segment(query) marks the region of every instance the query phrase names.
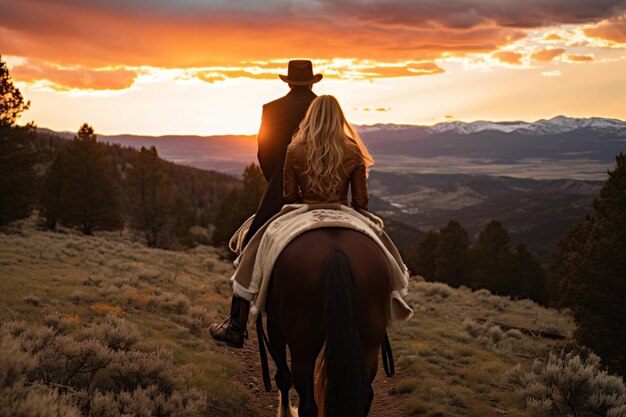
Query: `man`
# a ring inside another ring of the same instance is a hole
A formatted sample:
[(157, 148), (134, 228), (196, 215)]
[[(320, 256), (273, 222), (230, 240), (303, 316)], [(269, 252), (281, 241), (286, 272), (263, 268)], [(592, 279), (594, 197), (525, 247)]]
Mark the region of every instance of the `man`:
[[(268, 183), (254, 219), (244, 239), (245, 245), (264, 223), (281, 210), (283, 203), (283, 168), (286, 151), (294, 133), (303, 119), (310, 104), (317, 97), (311, 90), (314, 83), (318, 82), (324, 77), (320, 74), (313, 75), (312, 64), (310, 60), (291, 60), (288, 65), (288, 75), (279, 75), (280, 79), (289, 85), (290, 91), (287, 95), (263, 106), (262, 120), (258, 136), (258, 158), (261, 169)], [(214, 339), (224, 342), (233, 347), (242, 348), (250, 305), (248, 301), (233, 294), (230, 316), (221, 322), (215, 323), (209, 326), (209, 332)]]

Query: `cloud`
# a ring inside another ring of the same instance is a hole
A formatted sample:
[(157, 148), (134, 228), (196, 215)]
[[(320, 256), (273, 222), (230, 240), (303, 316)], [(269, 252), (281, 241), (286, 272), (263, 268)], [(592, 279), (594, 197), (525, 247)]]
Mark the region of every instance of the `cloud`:
[[(626, 9), (626, 0), (530, 0), (523, 2), (508, 0), (422, 0), (418, 1), (400, 0), (269, 0), (261, 3), (250, 0), (231, 1), (161, 0), (1, 0), (0, 5), (0, 50), (3, 54), (27, 58), (34, 62), (45, 62), (56, 68), (63, 67), (79, 68), (82, 72), (104, 68), (138, 68), (143, 67), (197, 69), (197, 77), (210, 83), (233, 77), (272, 79), (276, 73), (276, 62), (285, 67), (285, 60), (291, 58), (311, 58), (316, 64), (344, 59), (364, 63), (359, 69), (328, 68), (328, 77), (363, 79), (431, 75), (444, 72), (434, 61), (446, 57), (460, 57), (478, 53), (493, 54), (501, 62), (519, 65), (517, 56), (500, 52), (504, 47), (526, 38), (528, 29), (570, 23), (616, 22), (610, 19), (623, 14)], [(128, 84), (130, 75), (117, 73), (120, 84)], [(595, 31), (608, 32), (607, 24), (595, 27)], [(90, 83), (96, 86), (107, 83), (98, 81)], [(259, 62), (271, 63), (266, 67), (259, 66)], [(94, 72), (93, 77), (106, 77)]]
[(584, 29), (584, 32), (587, 36), (611, 41), (619, 43), (626, 43), (626, 14), (601, 22), (596, 25)]
[[(432, 75), (446, 72), (434, 62), (425, 62), (375, 63), (369, 61), (350, 60), (329, 60), (318, 62), (313, 70), (324, 74), (325, 79), (340, 79), (361, 80), (379, 78), (411, 77), (422, 75)], [(256, 79), (278, 79), (278, 74), (286, 73), (285, 63), (279, 62), (266, 63), (260, 62), (247, 67), (232, 68), (222, 67), (206, 68), (198, 70), (190, 70), (188, 74), (201, 80), (210, 83), (222, 81), (232, 78), (242, 77)]]
[(549, 41), (561, 41), (565, 39), (562, 37), (557, 33), (551, 32), (553, 33), (546, 33), (543, 38), (544, 40)]
[(387, 112), (391, 111), (391, 108), (385, 107), (363, 107), (361, 108), (355, 108), (355, 110), (359, 110), (369, 112)]
[(33, 83), (39, 81), (48, 81), (51, 88), (62, 91), (76, 89), (105, 90), (118, 90), (130, 87), (138, 76), (138, 72), (125, 69), (90, 69), (82, 67), (66, 68), (54, 66), (40, 61), (27, 60), (27, 61), (19, 65), (14, 66), (11, 70), (12, 77), (20, 82)]
[(501, 62), (510, 64), (515, 65), (522, 65), (521, 61), (523, 54), (517, 52), (509, 51), (499, 51), (491, 55), (495, 58)]
[(561, 48), (549, 48), (547, 49), (543, 49), (536, 52), (531, 55), (531, 57), (534, 61), (543, 62), (547, 62), (551, 61), (555, 58), (565, 53), (565, 49)]
[(524, 1), (506, 0), (450, 0), (446, 1), (432, 0), (411, 1), (407, 0), (365, 1), (357, 0), (318, 0), (318, 2), (326, 6), (333, 12), (343, 16), (352, 15), (361, 20), (376, 24), (385, 24), (397, 26), (406, 25), (410, 26), (436, 22), (450, 28), (464, 29), (482, 25), (489, 22), (493, 22), (502, 27), (535, 28), (562, 24), (585, 23), (594, 22), (614, 16), (626, 10), (626, 2), (622, 0), (578, 0), (574, 2), (570, 0), (528, 0)]
[(567, 54), (565, 57), (566, 61), (571, 62), (590, 62), (594, 60), (594, 55), (592, 54)]

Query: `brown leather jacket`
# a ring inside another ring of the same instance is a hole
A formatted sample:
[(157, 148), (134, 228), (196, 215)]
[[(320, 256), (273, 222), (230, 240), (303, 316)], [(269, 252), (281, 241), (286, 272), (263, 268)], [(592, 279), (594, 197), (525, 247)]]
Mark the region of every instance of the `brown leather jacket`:
[(350, 185), (352, 197), (350, 204), (356, 208), (368, 210), (368, 196), (365, 164), (357, 149), (347, 146), (343, 164), (343, 171), (345, 175), (336, 194), (337, 198), (329, 200), (313, 192), (308, 185), (309, 181), (305, 174), (306, 168), (306, 152), (304, 143), (291, 143), (287, 148), (283, 177), (283, 197), (286, 203), (303, 203), (307, 204), (322, 203), (333, 203), (337, 202), (348, 205), (348, 189)]

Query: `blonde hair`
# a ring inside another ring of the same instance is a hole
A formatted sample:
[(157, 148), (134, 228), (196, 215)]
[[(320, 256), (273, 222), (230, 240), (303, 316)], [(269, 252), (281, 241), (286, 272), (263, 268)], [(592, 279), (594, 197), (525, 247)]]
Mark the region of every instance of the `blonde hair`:
[(306, 154), (306, 168), (305, 175), (310, 181), (309, 186), (311, 190), (321, 196), (328, 198), (333, 198), (346, 172), (340, 172), (347, 146), (357, 150), (367, 169), (374, 161), (358, 134), (347, 121), (341, 108), (336, 98), (330, 95), (321, 95), (313, 101), (293, 138), (293, 142), (301, 142), (305, 144)]

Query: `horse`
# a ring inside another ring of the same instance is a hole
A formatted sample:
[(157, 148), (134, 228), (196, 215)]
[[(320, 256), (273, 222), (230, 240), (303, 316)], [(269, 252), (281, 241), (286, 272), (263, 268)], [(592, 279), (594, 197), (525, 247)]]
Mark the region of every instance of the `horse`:
[[(278, 257), (273, 269), (266, 302), (267, 330), (270, 351), (277, 365), (275, 381), (279, 389), (278, 417), (364, 417), (368, 415), (374, 395), (372, 384), (378, 368), (378, 354), (385, 338), (389, 312), (391, 277), (389, 262), (382, 249), (368, 236), (355, 230), (339, 228), (321, 228), (305, 232), (289, 243)], [(293, 383), (299, 397), (298, 412), (289, 405), (289, 393)], [(291, 354), (291, 370), (287, 363), (286, 347)]]

